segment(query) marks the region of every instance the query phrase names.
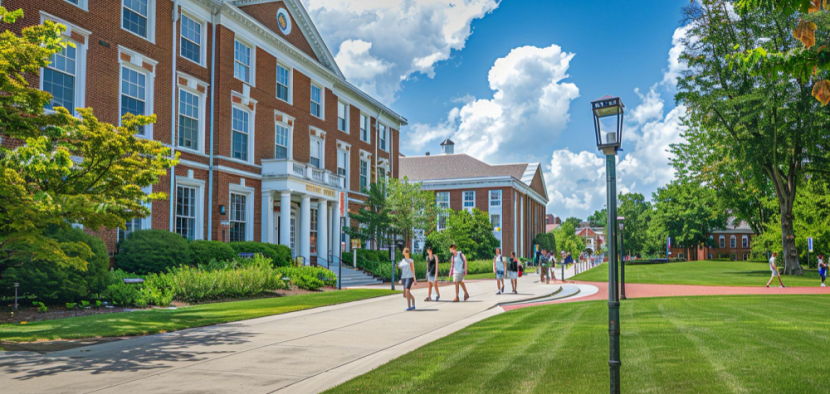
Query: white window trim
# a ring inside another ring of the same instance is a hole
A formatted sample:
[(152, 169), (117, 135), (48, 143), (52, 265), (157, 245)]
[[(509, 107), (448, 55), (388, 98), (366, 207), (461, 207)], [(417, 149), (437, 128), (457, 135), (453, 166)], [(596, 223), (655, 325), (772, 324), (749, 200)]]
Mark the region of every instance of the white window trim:
[(255, 162), (254, 157), (255, 115), (256, 111), (251, 109), (246, 106), (235, 103), (231, 107), (239, 109), (249, 114), (248, 121), (248, 160), (242, 160), (237, 158), (233, 158), (233, 131), (232, 112), (231, 115), (230, 151), (228, 158), (239, 163), (252, 164)]
[[(449, 190), (444, 192), (436, 192), (436, 203), (439, 209), (443, 209), (447, 210), (450, 209), (450, 194)], [(447, 213), (440, 213), (436, 225), (436, 231), (443, 231), (446, 227), (446, 221), (443, 229), (440, 225), (441, 221), (440, 222), (442, 215), (447, 221), (449, 216)], [(444, 194), (447, 196), (446, 207), (442, 206), (443, 202), (439, 201), (438, 196)]]
[[(246, 195), (246, 230), (245, 241), (254, 241), (254, 206), (256, 202), (254, 199), (255, 189), (247, 186), (236, 184), (229, 184), (228, 204), (230, 209), (232, 209), (231, 204), (232, 199), (230, 195), (235, 194)], [(228, 218), (230, 221), (230, 210), (228, 213)]]
[(742, 240), (741, 247), (744, 248), (748, 248), (749, 246), (749, 240), (748, 236), (744, 235), (742, 236)]
[[(47, 20), (63, 24), (67, 29), (63, 32), (64, 38), (69, 40), (75, 44), (76, 54), (76, 66), (75, 85), (74, 100), (76, 108), (82, 108), (86, 107), (85, 103), (86, 87), (87, 61), (87, 50), (89, 39), (90, 31), (76, 26), (62, 19), (41, 11), (41, 25)], [(70, 38), (73, 31), (84, 37), (86, 42), (85, 44), (81, 44)], [(39, 78), (39, 88), (43, 91), (43, 68), (41, 68)], [(68, 110), (78, 118), (78, 114), (74, 107)], [(51, 110), (47, 110), (46, 113), (55, 113)], [(119, 114), (120, 112), (120, 94), (119, 96)], [(87, 0), (82, 0), (85, 5)], [(121, 82), (119, 78), (119, 87)]]
[[(731, 235), (733, 236), (730, 236), (730, 240), (729, 247), (733, 249), (736, 248), (737, 248), (737, 238), (735, 235)], [(734, 241), (734, 245), (733, 247), (733, 243)]]
[(326, 166), (325, 165), (325, 139), (318, 136), (309, 135), (310, 140), (309, 149), (309, 165), (311, 165), (311, 150), (310, 145), (315, 142), (320, 142), (320, 158), (319, 156), (320, 163), (320, 167), (317, 169), (325, 170)]
[(200, 62), (196, 62), (182, 55), (182, 49), (181, 40), (185, 39), (182, 33), (183, 31), (181, 18), (179, 24), (179, 43), (178, 41), (179, 56), (187, 61), (198, 65), (202, 67), (207, 67), (207, 52), (206, 48), (207, 28), (207, 22), (202, 18), (198, 17), (182, 8), (181, 12), (181, 16), (189, 18), (201, 26), (200, 36), (201, 42), (199, 43), (200, 55)]
[[(156, 61), (141, 55), (131, 50), (119, 46), (119, 60), (118, 95), (117, 114), (119, 127), (121, 124), (121, 117), (122, 81), (122, 71), (124, 66), (133, 70), (144, 74), (146, 78), (145, 95), (145, 115), (149, 115), (154, 114), (154, 86), (155, 72), (150, 72), (142, 67), (145, 61), (153, 66), (154, 71), (157, 65)], [(138, 137), (152, 140), (154, 124), (148, 124), (143, 126), (145, 131), (144, 135), (135, 135)], [(131, 58), (131, 62), (125, 62), (120, 55), (121, 52), (129, 54)]]
[[(360, 141), (367, 143), (371, 145), (372, 141), (371, 124), (371, 116), (370, 116), (362, 112), (359, 114), (366, 119), (367, 139), (363, 139), (362, 130), (363, 125), (361, 121), (360, 123), (358, 131)], [(360, 117), (359, 120), (360, 121)]]
[(196, 205), (195, 209), (196, 213), (195, 228), (194, 240), (204, 240), (204, 199), (205, 181), (180, 176), (176, 176), (176, 186), (184, 186), (196, 189)]
[(283, 100), (277, 96), (276, 87), (277, 89), (277, 75), (275, 75), (275, 97), (279, 100), (293, 105), (293, 87), (294, 83), (293, 78), (294, 69), (286, 63), (282, 62), (278, 60), (276, 65), (285, 68), (288, 72), (288, 87), (287, 100)]
[(338, 111), (337, 122), (339, 123), (339, 106), (341, 103), (344, 107), (345, 115), (345, 130), (340, 129), (338, 124), (337, 128), (338, 130), (347, 134), (350, 134), (349, 130), (350, 128), (350, 113), (351, 105), (346, 102), (342, 100), (338, 100)]
[[(502, 200), (502, 190), (488, 190), (488, 206), (491, 207), (500, 207), (503, 205)], [(492, 202), (496, 200), (492, 200), (492, 193), (495, 193), (493, 192), (497, 192), (499, 196), (498, 201), (499, 201), (499, 205), (493, 205)]]
[[(275, 121), (274, 134), (275, 132), (275, 148), (276, 146), (276, 126), (279, 125), (288, 129), (287, 154), (287, 160), (293, 160), (293, 148), (294, 142), (293, 138), (294, 132), (294, 124), (296, 124), (293, 118), (282, 112), (275, 110), (275, 119), (279, 116), (281, 116), (283, 120), (282, 122)], [(290, 121), (291, 124), (287, 123)]]
[(199, 114), (198, 125), (198, 141), (196, 150), (179, 145), (179, 128), (178, 121), (180, 105), (179, 104), (180, 94), (177, 90), (176, 105), (176, 143), (177, 149), (193, 153), (204, 154), (205, 150), (205, 132), (206, 124), (205, 120), (206, 96), (207, 89), (205, 89), (205, 93), (201, 93), (197, 89), (187, 85), (178, 84), (179, 90), (183, 90), (198, 97), (198, 107), (197, 109)]
[(721, 248), (726, 248), (726, 240), (725, 236), (721, 235), (719, 238), (719, 242), (718, 246)]
[[(350, 145), (341, 141), (337, 141), (337, 154), (339, 158), (341, 152), (345, 153), (345, 168), (344, 185), (346, 185), (346, 190), (350, 184), (350, 154), (351, 152)], [(337, 168), (335, 172), (337, 175)]]
[[(236, 77), (235, 72), (234, 73), (234, 79), (238, 80), (255, 88), (256, 74), (255, 70), (256, 62), (256, 46), (243, 38), (240, 38), (238, 35), (233, 39), (246, 47), (250, 48), (250, 66), (249, 64), (250, 73), (249, 74), (250, 82), (244, 81)], [(237, 63), (234, 52), (233, 60), (235, 65), (236, 61)]]
[[(371, 186), (372, 182), (371, 175), (371, 159), (367, 158), (360, 158), (359, 161), (358, 176), (359, 174), (358, 191), (360, 193), (366, 193)], [(361, 168), (359, 167), (365, 162), (367, 166), (367, 170), (365, 192), (362, 188), (361, 190), (360, 179), (363, 176), (360, 172)]]
[(147, 18), (147, 37), (143, 37), (125, 28), (124, 23), (123, 12), (125, 5), (124, 0), (121, 0), (121, 3), (118, 16), (120, 20), (120, 25), (122, 30), (136, 36), (155, 44), (155, 33), (156, 11), (156, 0), (147, 0), (148, 13)]
[[(150, 213), (144, 218), (140, 218), (141, 226), (142, 230), (147, 229), (152, 229), (152, 203), (141, 204), (150, 209)], [(146, 194), (152, 194), (152, 186), (147, 186), (142, 188), (142, 191)], [(116, 231), (116, 242), (121, 242), (120, 236), (121, 230), (119, 227)]]
[[(386, 152), (390, 152), (389, 127), (384, 123), (377, 121), (378, 136), (379, 136), (378, 146), (382, 151)], [(381, 140), (383, 140), (385, 147), (380, 144)]]
[[(321, 120), (325, 120), (325, 86), (312, 80), (309, 86), (309, 102), (310, 108), (309, 113), (313, 116)], [(312, 87), (317, 87), (320, 91), (320, 116), (315, 115), (311, 112), (312, 94), (311, 96)]]
[[(472, 212), (473, 208), (475, 208), (476, 194), (477, 193), (473, 190), (474, 191), (469, 190), (463, 191), (462, 192), (462, 209), (464, 209), (470, 212)], [(467, 207), (465, 206), (466, 200), (466, 194), (468, 193), (472, 193), (473, 198), (472, 199), (472, 203), (473, 203), (472, 207)]]
[(78, 4), (75, 4), (68, 0), (63, 0), (70, 4), (79, 8), (85, 11), (88, 11), (88, 0), (78, 0)]

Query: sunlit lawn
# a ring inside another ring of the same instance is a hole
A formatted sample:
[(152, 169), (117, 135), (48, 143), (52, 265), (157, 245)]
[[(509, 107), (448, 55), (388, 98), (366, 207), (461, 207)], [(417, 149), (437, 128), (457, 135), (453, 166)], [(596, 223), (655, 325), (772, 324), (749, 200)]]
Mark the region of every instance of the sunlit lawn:
[[(830, 393), (830, 329), (830, 295), (794, 296), (738, 296), (654, 298), (634, 299), (623, 302), (621, 308), (622, 392), (630, 393)], [(559, 304), (515, 310), (492, 317), (416, 350), (335, 388), (330, 393), (608, 393), (608, 343), (607, 302), (601, 301)]]
[(365, 289), (354, 289), (272, 298), (198, 305), (181, 308), (175, 310), (161, 309), (144, 310), (133, 312), (115, 313), (33, 322), (25, 324), (0, 324), (0, 341), (22, 342), (49, 339), (69, 339), (142, 335), (166, 332), (285, 313), (399, 293), (387, 290)]
[[(701, 261), (661, 264), (625, 265), (625, 283), (674, 284), (732, 286), (765, 286), (770, 277), (770, 271), (766, 262)], [(794, 287), (807, 286), (820, 286), (820, 279), (816, 270), (805, 270), (805, 274), (801, 276), (791, 276), (781, 275), (785, 285)], [(573, 280), (588, 281), (608, 281), (608, 263), (602, 265), (574, 277)], [(778, 286), (777, 280), (773, 285)]]

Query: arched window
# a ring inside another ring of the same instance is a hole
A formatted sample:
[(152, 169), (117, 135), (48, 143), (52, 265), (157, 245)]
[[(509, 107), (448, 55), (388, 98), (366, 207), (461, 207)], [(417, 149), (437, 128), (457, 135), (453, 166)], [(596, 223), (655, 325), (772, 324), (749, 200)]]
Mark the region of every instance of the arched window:
[(730, 238), (730, 248), (736, 248), (737, 245), (736, 240), (736, 236), (734, 235), (733, 234)]

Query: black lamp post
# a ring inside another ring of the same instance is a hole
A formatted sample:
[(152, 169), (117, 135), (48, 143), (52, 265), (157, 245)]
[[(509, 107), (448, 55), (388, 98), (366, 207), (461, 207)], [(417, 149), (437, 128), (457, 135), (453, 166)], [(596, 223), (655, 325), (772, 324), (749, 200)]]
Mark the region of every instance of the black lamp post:
[(615, 164), (616, 154), (621, 148), (624, 106), (620, 98), (607, 95), (591, 102), (594, 121), (597, 146), (606, 156), (607, 200), (609, 271), (608, 305), (609, 311), (609, 335), (610, 339), (609, 354), (610, 386), (610, 393), (615, 394), (620, 393), (620, 351), (619, 336), (620, 332), (619, 311), (619, 297), (617, 285), (616, 224), (616, 183)]
[(624, 270), (625, 264), (624, 241), (624, 222), (625, 218), (621, 216), (616, 218), (619, 222), (620, 236), (620, 279), (621, 297), (622, 301), (626, 299), (625, 290), (625, 277)]

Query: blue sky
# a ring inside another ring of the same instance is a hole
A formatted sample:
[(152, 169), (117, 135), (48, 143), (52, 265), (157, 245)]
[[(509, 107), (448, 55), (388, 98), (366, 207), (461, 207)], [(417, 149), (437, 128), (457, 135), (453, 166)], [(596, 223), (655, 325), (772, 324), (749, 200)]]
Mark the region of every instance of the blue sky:
[(619, 163), (620, 190), (650, 194), (673, 177), (665, 150), (669, 143), (679, 142), (683, 108), (674, 108), (674, 75), (684, 67), (670, 60), (670, 51), (682, 49), (681, 9), (689, 0), (613, 1), (564, 1), (472, 0), (452, 2), (444, 0), (364, 0), (303, 0), (314, 21), (348, 79), (408, 118), (411, 124), (402, 130), (401, 152), (407, 155), (422, 155), (426, 151), (438, 153), (438, 143), (448, 136), (458, 143), (455, 149), (491, 163), (535, 161), (542, 163), (550, 199), (547, 211), (563, 217), (574, 216), (584, 217), (605, 204), (603, 159), (596, 153), (589, 101), (608, 94), (621, 96), (628, 109), (625, 151)]

